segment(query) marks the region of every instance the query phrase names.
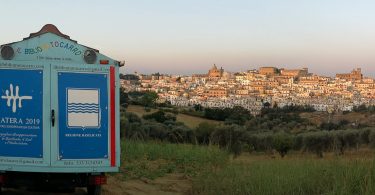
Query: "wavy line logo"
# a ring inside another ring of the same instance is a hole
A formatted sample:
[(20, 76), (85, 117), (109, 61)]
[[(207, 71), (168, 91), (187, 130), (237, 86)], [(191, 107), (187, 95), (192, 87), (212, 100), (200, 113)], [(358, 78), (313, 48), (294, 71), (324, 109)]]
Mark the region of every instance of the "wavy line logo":
[(100, 128), (100, 114), (99, 89), (87, 89), (71, 88), (67, 88), (67, 123), (68, 127), (75, 128)]
[(91, 103), (68, 103), (68, 113), (99, 113), (99, 104)]
[(1, 96), (2, 99), (6, 99), (7, 101), (7, 105), (8, 107), (12, 107), (12, 112), (15, 113), (16, 113), (17, 109), (17, 104), (18, 106), (18, 108), (22, 108), (22, 101), (25, 100), (32, 100), (32, 96), (19, 96), (19, 90), (20, 92), (19, 86), (16, 86), (14, 90), (13, 85), (14, 84), (10, 84), (10, 89), (5, 91), (5, 96)]

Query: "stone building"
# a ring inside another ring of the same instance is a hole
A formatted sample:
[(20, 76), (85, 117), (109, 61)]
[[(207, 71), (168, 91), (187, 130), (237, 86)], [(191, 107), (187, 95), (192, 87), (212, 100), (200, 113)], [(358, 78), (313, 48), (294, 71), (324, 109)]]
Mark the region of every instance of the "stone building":
[(352, 70), (351, 73), (340, 74), (336, 74), (336, 78), (348, 80), (362, 80), (363, 78), (363, 76), (361, 72), (361, 68), (359, 68)]
[(226, 89), (222, 88), (223, 89), (210, 89), (206, 91), (205, 91), (204, 95), (208, 97), (227, 97), (228, 95), (228, 91)]
[(270, 76), (274, 76), (278, 74), (279, 70), (275, 67), (260, 67), (259, 72), (259, 74), (264, 75)]
[(295, 78), (308, 76), (308, 68), (304, 68), (302, 69), (280, 69), (281, 76), (285, 76)]
[(222, 77), (224, 72), (223, 68), (218, 69), (216, 66), (216, 64), (214, 64), (212, 68), (209, 70), (208, 75), (209, 78), (220, 78)]

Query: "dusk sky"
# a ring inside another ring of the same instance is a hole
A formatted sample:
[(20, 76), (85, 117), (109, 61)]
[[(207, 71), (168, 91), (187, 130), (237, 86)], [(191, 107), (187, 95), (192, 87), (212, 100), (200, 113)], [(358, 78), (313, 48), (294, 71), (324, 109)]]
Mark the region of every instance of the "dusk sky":
[(330, 76), (337, 72), (348, 72), (355, 67), (361, 67), (366, 76), (375, 77), (375, 1), (367, 0), (265, 0), (190, 0), (186, 1), (170, 0), (97, 1), (93, 0), (71, 1), (10, 1), (0, 0), (1, 28), (0, 44), (17, 41), (40, 29), (44, 24), (51, 23), (56, 25), (61, 31), (80, 43), (98, 49), (103, 53), (118, 60), (127, 60), (124, 72), (131, 73), (135, 71), (142, 73), (151, 73), (155, 72), (181, 74), (202, 73), (207, 71), (214, 63), (228, 71), (243, 71), (264, 66), (273, 66), (289, 68), (297, 68), (308, 67), (311, 72)]

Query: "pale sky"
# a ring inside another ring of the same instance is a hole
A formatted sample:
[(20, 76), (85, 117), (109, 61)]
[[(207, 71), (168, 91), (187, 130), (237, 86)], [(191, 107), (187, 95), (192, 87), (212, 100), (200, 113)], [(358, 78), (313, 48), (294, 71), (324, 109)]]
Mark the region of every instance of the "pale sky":
[(159, 72), (163, 73), (186, 74), (206, 72), (214, 63), (228, 71), (243, 71), (264, 66), (273, 66), (291, 68), (309, 67), (310, 72), (327, 75), (332, 75), (337, 72), (347, 72), (356, 67), (362, 67), (365, 75), (375, 77), (375, 1), (369, 0), (216, 0), (126, 0), (122, 1), (106, 0), (58, 1), (54, 0), (20, 1), (0, 0), (1, 25), (0, 44), (18, 41), (41, 28), (44, 24), (51, 23), (56, 25), (62, 32), (82, 44), (98, 49), (103, 53), (117, 60), (126, 60), (125, 72), (130, 73), (137, 71), (143, 73)]

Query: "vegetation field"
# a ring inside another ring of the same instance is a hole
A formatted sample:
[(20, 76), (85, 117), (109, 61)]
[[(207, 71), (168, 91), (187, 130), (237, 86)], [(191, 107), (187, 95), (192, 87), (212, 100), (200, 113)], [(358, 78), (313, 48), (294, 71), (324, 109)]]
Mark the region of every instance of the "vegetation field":
[[(190, 128), (195, 128), (201, 123), (205, 122), (213, 124), (217, 124), (221, 123), (219, 121), (211, 120), (199, 117), (192, 116), (184, 114), (179, 113), (177, 116), (176, 121), (178, 122), (182, 122), (187, 126)], [(145, 111), (144, 107), (136, 105), (129, 105), (126, 109), (127, 112), (131, 112), (136, 114), (140, 117), (142, 117), (144, 115), (153, 113), (157, 111), (157, 109), (150, 109), (149, 113)]]
[[(179, 193), (198, 194), (375, 194), (375, 158), (374, 154), (375, 142), (375, 107), (360, 106), (351, 112), (329, 114), (315, 111), (311, 106), (288, 106), (281, 108), (274, 108), (264, 107), (259, 116), (252, 116), (248, 111), (240, 107), (226, 108), (203, 108), (199, 105), (186, 109), (163, 105), (156, 109), (147, 108), (148, 112), (141, 106), (130, 106), (123, 111), (121, 117), (122, 136), (127, 140), (139, 140), (137, 141), (126, 141), (123, 145), (123, 166), (121, 177), (124, 181), (146, 178), (153, 181), (148, 183), (158, 183), (159, 178), (166, 178), (170, 181), (169, 175), (183, 174), (173, 181), (188, 185), (189, 190), (175, 191)], [(136, 105), (147, 106), (146, 101), (150, 95), (142, 95)], [(159, 189), (161, 195), (171, 191), (163, 191), (165, 186)], [(144, 189), (144, 186), (138, 186), (134, 189)]]
[(262, 153), (244, 154), (235, 159), (226, 152), (214, 146), (199, 146), (184, 144), (172, 144), (153, 142), (147, 142), (125, 141), (122, 145), (122, 162), (121, 179), (126, 180), (145, 178), (153, 180), (166, 175), (179, 173), (184, 175), (191, 183), (191, 190), (184, 193), (193, 194), (375, 194), (375, 164), (373, 152), (369, 149), (348, 152), (344, 155), (337, 156), (332, 153), (327, 154), (324, 158), (319, 158), (313, 155), (296, 152), (281, 158), (279, 156)]
[(273, 159), (258, 158), (252, 159), (255, 156), (247, 156), (248, 160), (242, 161), (233, 161), (226, 166), (219, 170), (202, 174), (193, 182), (193, 193), (198, 194), (293, 194), (375, 194), (375, 163), (373, 159), (358, 159), (344, 158), (322, 159), (299, 158)]
[(122, 171), (125, 179), (137, 178), (141, 178), (143, 177), (151, 179), (163, 176), (169, 173), (182, 173), (188, 176), (194, 176), (206, 169), (215, 169), (219, 167), (223, 167), (228, 160), (229, 154), (213, 146), (202, 146), (183, 144), (175, 144), (152, 142), (126, 141), (122, 143), (122, 165)]
[(365, 124), (368, 126), (375, 126), (375, 114), (373, 113), (366, 113), (352, 112), (344, 114), (342, 113), (329, 114), (325, 112), (307, 112), (305, 113), (301, 113), (300, 116), (305, 119), (307, 119), (314, 124), (319, 125), (323, 122), (325, 122), (328, 120), (332, 121), (334, 123), (338, 123), (341, 121), (347, 121), (352, 124)]
[(206, 123), (215, 124), (220, 124), (220, 122), (218, 121), (206, 119), (204, 118), (196, 117), (184, 114), (178, 114), (177, 117), (177, 121), (182, 122), (187, 126), (191, 128), (195, 128), (199, 126), (199, 124), (206, 122)]
[(154, 109), (150, 108), (149, 112), (146, 112), (143, 106), (133, 105), (129, 105), (126, 109), (127, 112), (131, 112), (136, 114), (140, 117), (141, 117), (145, 114), (148, 114), (153, 113), (157, 111), (157, 109)]

